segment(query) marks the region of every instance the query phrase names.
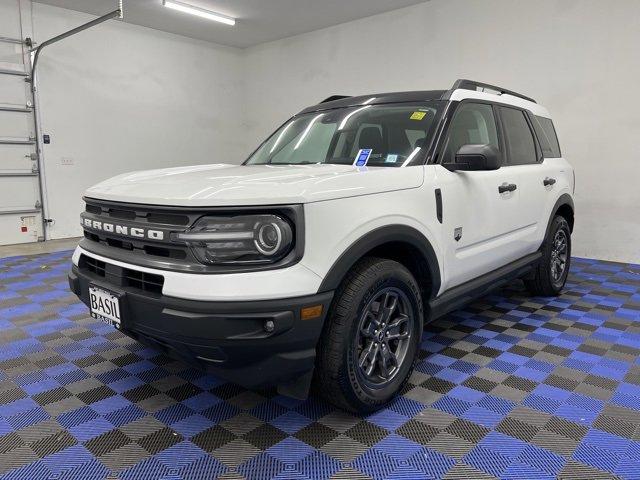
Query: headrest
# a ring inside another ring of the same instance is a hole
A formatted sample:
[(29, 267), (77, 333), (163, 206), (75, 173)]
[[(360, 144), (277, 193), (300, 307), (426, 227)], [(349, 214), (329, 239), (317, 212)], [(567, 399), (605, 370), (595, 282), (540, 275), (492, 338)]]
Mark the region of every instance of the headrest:
[(365, 148), (372, 149), (374, 153), (381, 153), (383, 149), (383, 140), (382, 135), (378, 127), (366, 127), (361, 130), (359, 140), (359, 144), (358, 148), (361, 149)]

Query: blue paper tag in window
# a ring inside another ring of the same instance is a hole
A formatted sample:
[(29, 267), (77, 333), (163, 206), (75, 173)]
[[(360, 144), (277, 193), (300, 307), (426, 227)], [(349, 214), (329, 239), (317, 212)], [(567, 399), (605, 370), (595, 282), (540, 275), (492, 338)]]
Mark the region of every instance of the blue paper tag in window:
[(359, 166), (365, 166), (367, 163), (372, 152), (372, 149), (360, 149), (358, 152), (354, 165)]
[(396, 154), (388, 154), (385, 160), (385, 163), (396, 163), (398, 159), (398, 155)]

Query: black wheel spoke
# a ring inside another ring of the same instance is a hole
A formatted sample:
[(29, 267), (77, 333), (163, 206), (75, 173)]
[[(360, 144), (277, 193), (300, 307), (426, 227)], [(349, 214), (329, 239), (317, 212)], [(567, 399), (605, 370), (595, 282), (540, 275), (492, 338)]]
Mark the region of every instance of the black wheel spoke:
[(381, 309), (379, 315), (379, 323), (384, 324), (388, 323), (390, 318), (396, 310), (398, 302), (398, 296), (390, 292), (386, 292), (383, 299), (381, 303)]
[(375, 364), (375, 358), (377, 354), (377, 347), (375, 346), (375, 342), (371, 341), (367, 347), (362, 352), (359, 359), (359, 364), (360, 368), (368, 368)]
[(409, 336), (409, 332), (404, 328), (408, 322), (409, 318), (406, 314), (401, 314), (388, 324), (386, 338), (388, 340), (406, 338)]
[(371, 375), (373, 372), (376, 366), (376, 357), (378, 356), (379, 350), (380, 348), (378, 344), (374, 344), (372, 352), (369, 356), (370, 360), (370, 362), (365, 371), (367, 375)]
[(397, 365), (397, 359), (395, 355), (388, 347), (383, 345), (379, 357), (380, 369), (380, 373), (382, 378), (388, 378), (393, 370)]
[(370, 339), (375, 339), (376, 337), (377, 329), (377, 325), (373, 322), (369, 322), (360, 330), (362, 335), (367, 338)]

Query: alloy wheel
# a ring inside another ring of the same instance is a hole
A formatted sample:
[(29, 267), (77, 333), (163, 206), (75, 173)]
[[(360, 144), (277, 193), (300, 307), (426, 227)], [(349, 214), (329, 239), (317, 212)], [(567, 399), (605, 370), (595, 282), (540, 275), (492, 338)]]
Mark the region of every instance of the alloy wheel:
[(560, 229), (555, 234), (551, 250), (550, 265), (551, 276), (553, 281), (557, 282), (561, 280), (565, 272), (568, 256), (568, 241), (566, 233), (564, 230)]
[(414, 320), (408, 298), (400, 289), (390, 287), (380, 290), (366, 306), (359, 321), (356, 343), (356, 349), (358, 369), (365, 381), (376, 386), (383, 386), (394, 378), (404, 361), (406, 356), (412, 333)]

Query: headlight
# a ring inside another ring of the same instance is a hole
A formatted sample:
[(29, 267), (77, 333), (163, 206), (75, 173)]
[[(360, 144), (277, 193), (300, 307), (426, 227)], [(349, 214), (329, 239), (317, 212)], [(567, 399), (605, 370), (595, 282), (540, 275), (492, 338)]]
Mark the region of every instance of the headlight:
[(198, 220), (189, 231), (172, 234), (173, 240), (188, 243), (198, 260), (203, 263), (213, 265), (251, 263), (256, 264), (274, 263), (286, 256), (293, 248), (293, 233), (292, 228), (288, 221), (278, 215), (268, 214), (260, 214), (225, 217), (204, 217)]

